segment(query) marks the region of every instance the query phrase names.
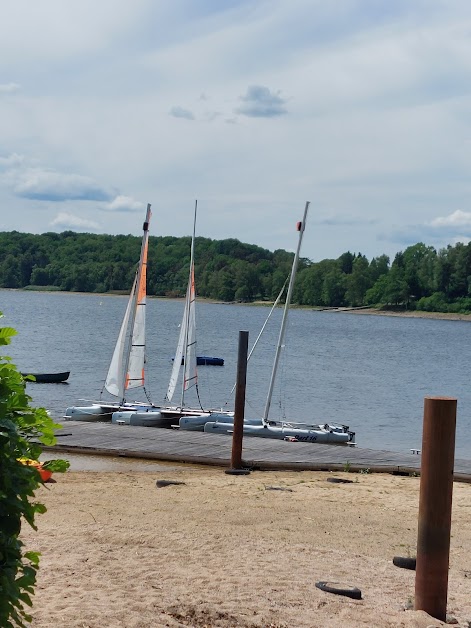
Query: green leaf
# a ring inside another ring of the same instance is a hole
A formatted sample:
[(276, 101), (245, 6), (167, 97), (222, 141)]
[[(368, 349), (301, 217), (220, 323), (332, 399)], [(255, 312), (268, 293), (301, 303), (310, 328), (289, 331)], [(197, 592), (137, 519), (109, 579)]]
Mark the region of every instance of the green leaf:
[(65, 460), (53, 459), (55, 460), (50, 460), (42, 463), (43, 468), (48, 470), (52, 472), (65, 472), (69, 469), (70, 465), (69, 461)]

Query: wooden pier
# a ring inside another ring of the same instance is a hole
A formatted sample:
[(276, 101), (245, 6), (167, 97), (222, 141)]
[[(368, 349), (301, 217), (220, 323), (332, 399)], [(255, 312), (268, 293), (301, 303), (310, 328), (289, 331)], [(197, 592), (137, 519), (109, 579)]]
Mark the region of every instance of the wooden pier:
[[(232, 437), (225, 435), (147, 427), (122, 426), (106, 423), (97, 423), (74, 421), (65, 421), (57, 432), (57, 444), (49, 450), (146, 459), (228, 467), (231, 459)], [(399, 453), (340, 445), (306, 443), (250, 437), (245, 437), (243, 441), (242, 461), (247, 468), (265, 470), (366, 471), (408, 475), (420, 472), (420, 453)], [(471, 482), (471, 460), (455, 459), (454, 477), (456, 481)]]

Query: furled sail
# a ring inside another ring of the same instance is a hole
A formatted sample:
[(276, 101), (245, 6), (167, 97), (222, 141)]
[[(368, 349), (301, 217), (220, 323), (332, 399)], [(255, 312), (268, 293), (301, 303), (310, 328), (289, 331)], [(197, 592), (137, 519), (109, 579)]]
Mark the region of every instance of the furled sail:
[(144, 223), (140, 259), (138, 268), (129, 300), (105, 383), (106, 390), (111, 394), (118, 397), (124, 401), (126, 390), (144, 386), (145, 380), (144, 376), (145, 354), (145, 322), (146, 286), (148, 243), (148, 231), (151, 214), (150, 205), (148, 203), (146, 218)]

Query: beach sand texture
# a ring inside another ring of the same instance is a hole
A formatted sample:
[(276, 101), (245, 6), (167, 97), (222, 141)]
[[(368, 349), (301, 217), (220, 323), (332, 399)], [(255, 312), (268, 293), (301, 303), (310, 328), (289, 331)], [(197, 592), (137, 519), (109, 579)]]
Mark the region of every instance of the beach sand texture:
[[(36, 497), (48, 506), (47, 513), (37, 517), (37, 533), (24, 524), (22, 537), (28, 548), (42, 552), (40, 571), (34, 599), (32, 627), (79, 628), (141, 628), (167, 626), (223, 627), (424, 628), (446, 625), (421, 611), (403, 610), (413, 602), (415, 572), (393, 566), (393, 556), (415, 556), (420, 478), (375, 474), (308, 472), (256, 472), (244, 477), (227, 476), (222, 469), (181, 466), (155, 472), (71, 472), (55, 475), (56, 483), (41, 487)], [(457, 619), (461, 627), (471, 623), (471, 484), (454, 483), (448, 602), (448, 613)], [(323, 592), (314, 586), (317, 581), (337, 582), (361, 588), (363, 599), (357, 600)], [(157, 488), (156, 480), (177, 480), (186, 484)], [(353, 480), (343, 485), (326, 481), (333, 476)]]

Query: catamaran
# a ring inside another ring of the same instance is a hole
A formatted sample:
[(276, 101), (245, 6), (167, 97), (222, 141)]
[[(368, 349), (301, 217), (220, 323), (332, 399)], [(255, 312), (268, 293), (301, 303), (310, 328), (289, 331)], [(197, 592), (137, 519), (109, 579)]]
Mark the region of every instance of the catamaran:
[[(189, 278), (180, 335), (166, 398), (168, 402), (172, 400), (177, 383), (182, 361), (184, 370), (180, 406), (156, 405), (151, 402), (145, 387), (145, 318), (148, 238), (149, 226), (151, 215), (151, 205), (147, 206), (146, 218), (144, 223), (139, 264), (109, 368), (99, 401), (87, 406), (67, 407), (64, 419), (85, 421), (111, 421), (119, 425), (133, 425), (161, 427), (171, 427), (183, 415), (204, 415), (210, 417), (212, 413), (204, 410), (200, 401), (200, 408), (184, 408), (184, 393), (195, 385), (199, 397), (197, 387), (195, 313), (194, 247), (197, 205), (196, 201), (191, 251)], [(128, 402), (129, 391), (142, 387), (149, 402)], [(105, 390), (118, 400), (108, 402), (100, 400)], [(222, 417), (228, 413), (221, 412), (212, 416)]]
[[(243, 435), (307, 442), (332, 443), (353, 443), (355, 433), (349, 430), (349, 426), (335, 423), (313, 424), (307, 422), (277, 421), (268, 420), (274, 386), (279, 362), (284, 343), (288, 313), (298, 265), (301, 246), (310, 202), (306, 202), (303, 220), (297, 224), (299, 235), (297, 248), (293, 262), (274, 361), (264, 412), (261, 419), (244, 419)], [(233, 416), (219, 417), (214, 420), (205, 421), (203, 428), (205, 432), (229, 434), (233, 431)], [(203, 423), (204, 417), (182, 417), (179, 422), (181, 427)]]

